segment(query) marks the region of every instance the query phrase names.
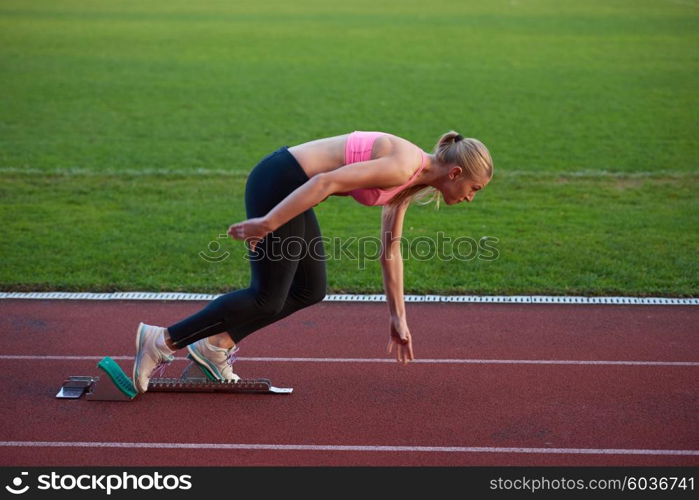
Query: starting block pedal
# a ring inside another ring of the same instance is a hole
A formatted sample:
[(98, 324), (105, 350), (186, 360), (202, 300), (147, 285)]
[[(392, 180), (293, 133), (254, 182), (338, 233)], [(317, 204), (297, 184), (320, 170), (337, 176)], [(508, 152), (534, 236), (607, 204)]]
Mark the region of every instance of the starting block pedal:
[[(269, 379), (242, 379), (236, 382), (224, 382), (216, 380), (191, 360), (179, 378), (154, 378), (149, 381), (148, 392), (213, 392), (236, 393), (275, 394), (289, 394), (293, 393), (293, 388), (280, 388), (272, 386)], [(55, 397), (61, 399), (80, 399), (84, 394), (89, 401), (130, 401), (136, 398), (138, 392), (134, 386), (132, 381), (112, 358), (106, 356), (96, 365), (104, 372), (104, 376), (71, 376), (66, 379)]]

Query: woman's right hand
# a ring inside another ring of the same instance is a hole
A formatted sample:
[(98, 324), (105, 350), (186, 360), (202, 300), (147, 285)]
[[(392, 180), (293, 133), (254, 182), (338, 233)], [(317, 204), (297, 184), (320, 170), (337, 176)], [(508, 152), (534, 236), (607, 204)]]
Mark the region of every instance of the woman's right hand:
[(249, 244), (250, 248), (254, 251), (256, 245), (269, 233), (273, 231), (273, 229), (265, 217), (259, 217), (246, 220), (230, 226), (228, 230), (228, 235), (238, 240), (243, 240)]
[(390, 321), (390, 336), (387, 348), (388, 355), (392, 352), (394, 345), (396, 349), (396, 359), (399, 363), (406, 364), (414, 358), (411, 335), (405, 319), (406, 318), (392, 317)]

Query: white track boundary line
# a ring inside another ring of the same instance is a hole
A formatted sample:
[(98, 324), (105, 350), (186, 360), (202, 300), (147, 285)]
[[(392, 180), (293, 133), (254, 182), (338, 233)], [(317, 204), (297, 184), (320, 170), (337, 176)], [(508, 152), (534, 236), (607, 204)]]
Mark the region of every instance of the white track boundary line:
[[(206, 177), (210, 176), (221, 177), (247, 177), (251, 170), (237, 169), (209, 169), (205, 168), (191, 169), (145, 168), (139, 169), (97, 169), (74, 167), (66, 167), (45, 169), (26, 167), (0, 167), (0, 174), (35, 176), (86, 177), (146, 177), (155, 176), (178, 177)], [(650, 172), (640, 172), (640, 177), (657, 177), (657, 173)], [(685, 178), (685, 173), (676, 172), (668, 177), (673, 177), (678, 174)], [(610, 177), (606, 173), (602, 177)], [(638, 173), (634, 176), (639, 177)]]
[[(145, 166), (141, 168), (101, 168), (103, 169), (75, 166), (65, 166), (49, 168), (38, 168), (27, 166), (0, 166), (0, 174), (35, 176), (45, 176), (49, 175), (67, 177), (79, 176), (102, 177), (140, 177), (144, 176), (189, 177), (200, 177), (215, 176), (236, 177), (249, 175), (251, 169), (222, 169), (200, 168), (193, 169), (179, 168), (158, 168)], [(601, 169), (563, 170), (533, 169), (531, 170), (508, 170), (499, 172), (500, 179), (518, 177), (532, 177), (549, 179), (554, 178), (605, 179), (624, 179), (628, 178), (637, 179), (680, 179), (697, 177), (697, 173), (693, 171), (661, 170), (653, 171), (625, 171)], [(678, 3), (683, 0), (673, 0)]]
[(370, 445), (315, 445), (293, 444), (256, 444), (234, 443), (153, 443), (121, 442), (64, 442), (42, 441), (0, 441), (0, 447), (30, 448), (43, 447), (148, 449), (245, 450), (302, 451), (369, 452), (422, 452), (445, 453), (513, 453), (536, 454), (577, 454), (600, 455), (656, 455), (695, 456), (699, 455), (699, 450), (637, 449), (605, 449), (583, 448), (525, 448), (446, 446), (392, 446)]
[[(520, 296), (441, 295), (406, 295), (404, 301), (414, 303), (483, 303), (550, 304), (597, 305), (699, 305), (699, 298), (634, 297), (613, 296), (605, 297), (524, 295)], [(221, 295), (211, 294), (183, 293), (175, 292), (133, 292), (96, 293), (88, 292), (0, 292), (0, 299), (74, 300), (134, 300), (157, 301), (212, 301)], [(386, 297), (382, 294), (365, 295), (359, 294), (332, 294), (325, 297), (324, 302), (386, 302)]]
[[(608, 365), (631, 366), (682, 366), (699, 367), (699, 362), (683, 361), (660, 361), (586, 360), (519, 360), (497, 359), (417, 359), (410, 362), (420, 364), (491, 364), (556, 365)], [(259, 362), (335, 363), (396, 363), (395, 359), (383, 358), (323, 358), (301, 357), (238, 357), (238, 361)], [(99, 361), (104, 356), (72, 356), (48, 355), (44, 356), (36, 355), (0, 355), (0, 361), (11, 360), (44, 361)], [(113, 360), (124, 361), (132, 360), (134, 356), (111, 356)], [(175, 361), (188, 361), (183, 357), (176, 357)]]

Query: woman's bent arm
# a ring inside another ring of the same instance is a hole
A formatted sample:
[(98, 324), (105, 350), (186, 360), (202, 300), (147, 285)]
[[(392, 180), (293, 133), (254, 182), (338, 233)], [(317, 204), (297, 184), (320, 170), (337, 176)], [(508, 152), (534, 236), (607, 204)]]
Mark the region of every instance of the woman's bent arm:
[(313, 207), (334, 193), (341, 193), (367, 187), (391, 187), (402, 184), (410, 177), (411, 172), (404, 167), (400, 157), (384, 157), (378, 159), (350, 164), (329, 172), (318, 174), (296, 189), (277, 205), (266, 216), (248, 220), (230, 226), (228, 234), (236, 239), (250, 240), (253, 246), (266, 235), (300, 214)]
[(265, 217), (273, 231), (298, 215), (315, 206), (332, 194), (334, 188), (327, 178), (325, 174), (318, 174), (300, 186), (271, 210)]
[(404, 169), (403, 163), (392, 157), (386, 157), (347, 165), (334, 170), (316, 175), (293, 192), (266, 215), (274, 230), (301, 213), (313, 207), (332, 194), (344, 192), (367, 187), (390, 187), (401, 184), (410, 173)]
[(323, 175), (317, 175), (295, 190), (265, 216), (250, 219), (231, 225), (228, 230), (228, 234), (235, 239), (244, 240), (249, 243), (251, 249), (254, 250), (256, 246), (265, 236), (296, 216), (311, 208), (331, 194), (329, 183), (325, 182)]

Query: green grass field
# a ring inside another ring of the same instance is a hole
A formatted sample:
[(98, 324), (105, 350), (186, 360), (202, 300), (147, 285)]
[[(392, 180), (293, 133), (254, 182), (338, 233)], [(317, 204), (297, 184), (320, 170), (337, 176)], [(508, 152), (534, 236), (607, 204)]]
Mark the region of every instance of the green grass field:
[[(466, 207), (412, 207), (406, 219), (406, 238), (490, 237), (498, 251), (496, 260), (407, 259), (405, 272), (407, 292), (507, 294), (516, 293), (699, 296), (699, 190), (697, 99), (699, 95), (699, 1), (471, 1), (237, 2), (125, 1), (113, 2), (4, 0), (0, 5), (0, 225), (0, 288), (4, 290), (173, 290), (219, 292), (246, 285), (249, 275), (242, 243), (216, 239), (244, 215), (242, 198), (246, 173), (263, 156), (278, 147), (357, 130), (382, 130), (401, 135), (429, 151), (440, 134), (451, 129), (482, 140), (491, 150), (497, 171), (491, 185)], [(380, 210), (333, 197), (316, 209), (326, 237), (345, 239), (378, 235)], [(380, 269), (375, 259), (341, 257), (328, 260), (330, 291), (381, 292)], [(229, 258), (214, 263), (199, 256), (216, 247)]]

